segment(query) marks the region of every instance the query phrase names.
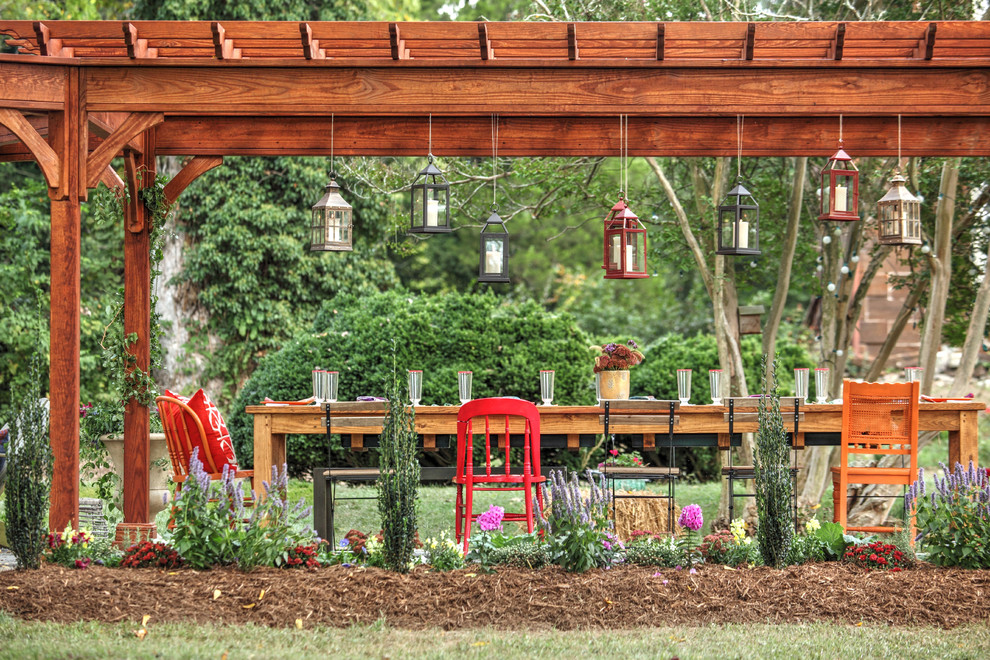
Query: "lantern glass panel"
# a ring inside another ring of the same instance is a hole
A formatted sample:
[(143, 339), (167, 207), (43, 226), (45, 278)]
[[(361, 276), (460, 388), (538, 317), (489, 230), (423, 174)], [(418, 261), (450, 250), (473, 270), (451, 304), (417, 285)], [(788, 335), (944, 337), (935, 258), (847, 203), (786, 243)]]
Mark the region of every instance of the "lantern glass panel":
[(722, 208), (720, 212), (721, 240), (721, 246), (725, 248), (735, 248), (735, 226), (736, 214), (734, 208)]
[(739, 212), (739, 218), (738, 229), (739, 233), (738, 240), (736, 247), (743, 249), (757, 249), (757, 233), (758, 229), (756, 220), (758, 216), (756, 208), (742, 207)]
[(609, 237), (609, 270), (619, 271), (622, 267), (622, 244), (621, 233), (612, 233)]
[(627, 247), (627, 262), (626, 271), (635, 272), (641, 273), (645, 271), (645, 233), (637, 231), (630, 233), (628, 237), (631, 242)]
[(501, 275), (503, 272), (503, 266), (504, 240), (500, 237), (486, 237), (484, 248), (484, 273), (488, 275)]

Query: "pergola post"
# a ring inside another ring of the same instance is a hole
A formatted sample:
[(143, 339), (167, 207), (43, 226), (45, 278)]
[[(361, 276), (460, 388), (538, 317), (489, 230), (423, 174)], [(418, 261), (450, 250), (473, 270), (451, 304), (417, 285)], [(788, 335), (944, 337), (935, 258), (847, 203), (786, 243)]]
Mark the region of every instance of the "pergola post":
[[(147, 373), (150, 365), (150, 213), (140, 197), (140, 188), (153, 184), (156, 173), (154, 128), (143, 133), (144, 150), (140, 153), (129, 150), (125, 152), (126, 172), (129, 200), (125, 215), (124, 239), (125, 269), (124, 334), (138, 337), (129, 347), (135, 358), (135, 368)], [(124, 417), (123, 522), (117, 526), (116, 541), (122, 548), (155, 535), (155, 526), (149, 519), (149, 409), (133, 398), (125, 405)]]
[(80, 182), (80, 156), (85, 144), (81, 139), (80, 132), (85, 124), (79, 96), (79, 69), (74, 67), (66, 69), (64, 111), (49, 113), (50, 143), (59, 157), (60, 173), (59, 186), (48, 188), (51, 199), (50, 286), (50, 365), (49, 369), (50, 439), (54, 462), (49, 515), (49, 529), (62, 530), (67, 525), (78, 528), (79, 482), (80, 325), (80, 255), (81, 247)]

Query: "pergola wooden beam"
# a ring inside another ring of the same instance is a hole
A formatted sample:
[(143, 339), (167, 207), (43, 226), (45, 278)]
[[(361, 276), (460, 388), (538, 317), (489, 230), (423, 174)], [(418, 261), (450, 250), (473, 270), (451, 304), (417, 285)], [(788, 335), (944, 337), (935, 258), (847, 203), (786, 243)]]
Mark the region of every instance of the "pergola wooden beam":
[[(330, 152), (329, 116), (268, 118), (171, 116), (157, 130), (157, 146), (159, 155), (207, 155), (328, 156)], [(528, 117), (500, 116), (498, 153), (507, 157), (542, 156), (614, 156), (618, 154), (617, 126), (597, 118)], [(734, 156), (736, 152), (736, 119), (732, 117), (629, 117), (629, 154), (633, 156)], [(424, 117), (359, 117), (335, 115), (334, 120), (334, 153), (339, 156), (424, 156), (428, 147)], [(742, 147), (743, 156), (829, 156), (836, 150), (837, 116), (793, 117), (747, 117)], [(935, 123), (924, 117), (903, 117), (901, 153), (905, 156), (990, 156), (990, 117), (946, 117)], [(441, 157), (490, 156), (491, 117), (453, 117), (433, 115), (432, 152)], [(878, 117), (845, 117), (843, 131), (845, 150), (856, 156), (897, 156), (897, 116)], [(277, 142), (265, 139), (278, 129), (283, 132)]]

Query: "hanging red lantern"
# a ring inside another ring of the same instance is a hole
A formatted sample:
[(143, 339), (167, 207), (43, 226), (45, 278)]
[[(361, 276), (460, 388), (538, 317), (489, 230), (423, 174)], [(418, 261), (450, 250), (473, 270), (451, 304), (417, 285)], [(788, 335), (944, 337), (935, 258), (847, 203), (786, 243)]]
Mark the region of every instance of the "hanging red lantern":
[(604, 246), (603, 267), (606, 279), (635, 279), (647, 277), (646, 250), (646, 228), (629, 208), (621, 193), (619, 200), (612, 208), (604, 222)]
[(844, 221), (858, 221), (858, 185), (859, 173), (850, 156), (844, 151), (840, 140), (838, 151), (833, 155), (821, 173), (820, 196), (820, 211), (819, 220)]

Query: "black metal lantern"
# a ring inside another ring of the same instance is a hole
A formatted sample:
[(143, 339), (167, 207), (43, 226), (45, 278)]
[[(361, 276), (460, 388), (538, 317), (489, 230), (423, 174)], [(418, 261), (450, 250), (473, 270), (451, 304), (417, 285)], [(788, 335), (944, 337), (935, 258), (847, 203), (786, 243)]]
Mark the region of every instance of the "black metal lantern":
[(411, 221), (410, 232), (415, 233), (451, 233), (449, 210), (449, 185), (442, 173), (434, 164), (433, 155), (429, 154), (427, 167), (419, 172), (416, 180), (411, 188)]
[(757, 256), (761, 254), (759, 247), (759, 207), (748, 190), (743, 185), (740, 179), (734, 188), (729, 191), (722, 203), (718, 208), (717, 228), (718, 242), (717, 255), (744, 255)]
[(646, 229), (627, 205), (621, 193), (619, 200), (613, 207), (604, 221), (603, 267), (606, 279), (635, 279), (648, 277), (646, 259)]
[(842, 148), (840, 143), (839, 149), (831, 158), (821, 172), (820, 195), (820, 211), (819, 220), (844, 221), (858, 221), (858, 185), (859, 173), (851, 158)]
[(878, 201), (879, 240), (881, 244), (890, 245), (922, 245), (920, 213), (920, 200), (909, 191), (904, 184), (906, 180), (898, 171), (890, 180), (891, 187), (882, 199)]
[(504, 222), (497, 213), (497, 206), (492, 204), (492, 212), (485, 224), (480, 235), (480, 251), (479, 282), (509, 282), (508, 272), (509, 234)]
[(352, 208), (339, 193), (339, 187), (335, 180), (335, 173), (331, 171), (329, 176), (330, 180), (326, 186), (324, 195), (312, 208), (311, 241), (310, 250), (315, 251), (352, 251)]

